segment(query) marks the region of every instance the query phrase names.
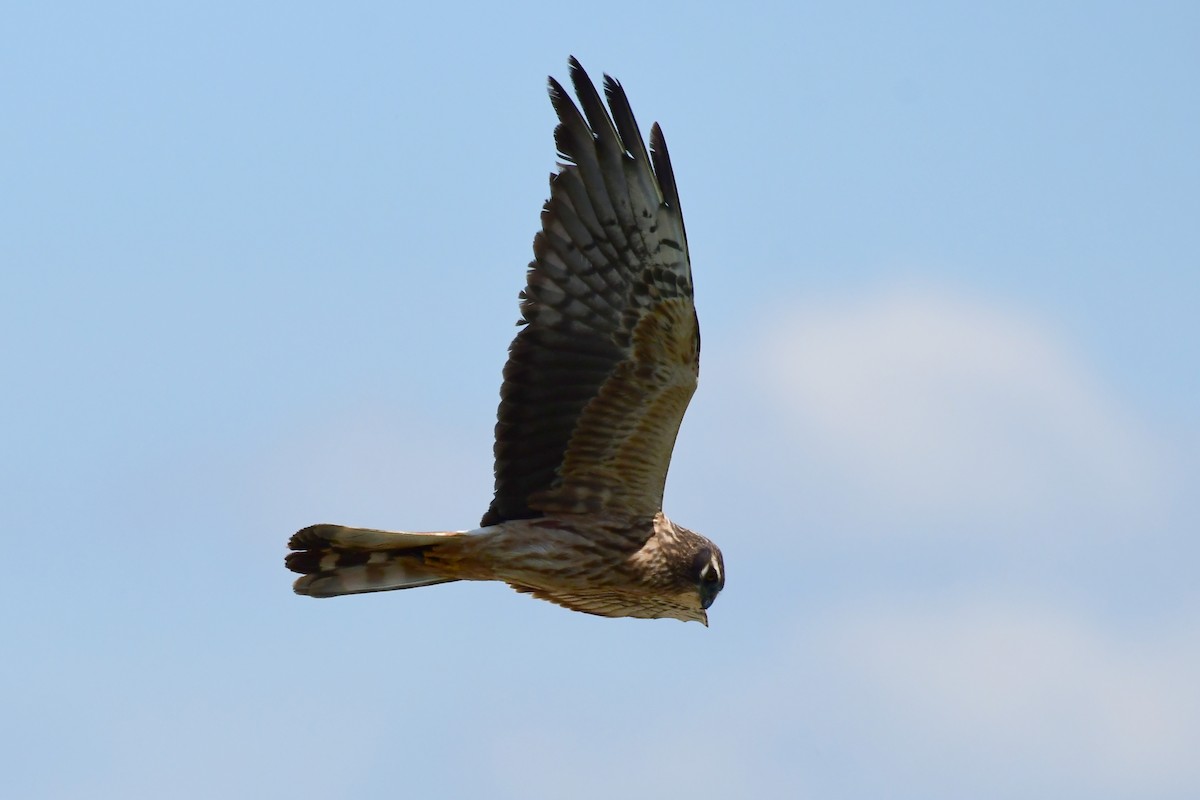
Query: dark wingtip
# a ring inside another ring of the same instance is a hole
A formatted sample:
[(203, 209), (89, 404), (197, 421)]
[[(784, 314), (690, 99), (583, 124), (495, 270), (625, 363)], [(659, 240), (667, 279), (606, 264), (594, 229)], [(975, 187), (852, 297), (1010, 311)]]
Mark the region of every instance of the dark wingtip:
[(548, 92), (551, 98), (552, 103), (558, 103), (556, 102), (569, 98), (563, 86), (552, 76), (548, 76), (547, 79)]
[[(577, 58), (572, 55), (568, 59), (570, 80), (577, 90), (580, 80), (590, 83), (590, 79)], [(573, 104), (575, 104), (570, 95), (564, 88), (553, 76), (548, 76), (551, 98), (557, 110), (558, 103), (564, 100)]]
[(651, 159), (667, 204), (681, 213), (678, 191), (665, 138), (659, 125), (656, 121), (651, 128), (649, 146)]

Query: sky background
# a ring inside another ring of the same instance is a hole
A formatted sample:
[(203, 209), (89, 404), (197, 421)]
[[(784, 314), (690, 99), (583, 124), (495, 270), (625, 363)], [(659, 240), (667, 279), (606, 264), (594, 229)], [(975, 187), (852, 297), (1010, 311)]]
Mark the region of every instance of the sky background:
[[(12, 798), (471, 797), (506, 798), (1192, 798), (1200, 796), (1200, 45), (1200, 5), (1192, 3), (971, 3), (581, 4), (209, 3), (8, 3), (0, 29), (0, 320), (0, 476), (8, 576), (1, 590), (0, 769)], [(491, 437), (500, 375), (554, 151), (545, 75), (566, 79), (568, 54), (623, 81), (645, 132), (658, 119), (670, 144), (689, 233), (704, 346), (701, 383), (682, 428), (666, 493), (666, 513), (721, 544), (729, 580), (704, 626), (576, 615), (490, 583), (319, 601), (293, 596), (282, 562), (289, 534), (318, 520), (413, 530), (474, 527), (491, 498)]]

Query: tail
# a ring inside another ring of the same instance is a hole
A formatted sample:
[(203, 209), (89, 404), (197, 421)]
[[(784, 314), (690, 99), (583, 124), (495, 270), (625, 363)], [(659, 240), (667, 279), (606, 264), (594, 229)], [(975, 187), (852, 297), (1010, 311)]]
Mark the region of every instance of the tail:
[(394, 532), (346, 527), (332, 524), (319, 524), (302, 529), (291, 537), (285, 564), (289, 569), (302, 575), (293, 585), (295, 593), (315, 597), (332, 597), (342, 595), (419, 587), (457, 580), (437, 573), (425, 565), (424, 552), (430, 548), (462, 534), (453, 532), (425, 533)]

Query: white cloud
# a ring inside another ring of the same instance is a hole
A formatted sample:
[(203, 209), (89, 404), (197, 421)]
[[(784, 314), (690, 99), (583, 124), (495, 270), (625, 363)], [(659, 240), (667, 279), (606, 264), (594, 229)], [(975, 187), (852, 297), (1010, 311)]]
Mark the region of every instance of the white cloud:
[(813, 457), (840, 470), (881, 499), (917, 507), (985, 511), (1018, 507), (1046, 509), (1097, 502), (1107, 509), (1143, 509), (1157, 497), (1162, 473), (1155, 450), (1139, 427), (1050, 328), (1027, 316), (978, 301), (938, 291), (897, 290), (852, 302), (789, 306), (785, 318), (766, 329), (756, 368), (794, 436)]
[(1134, 632), (1106, 629), (1059, 609), (1028, 603), (976, 601), (952, 607), (873, 610), (840, 618), (809, 640), (843, 671), (842, 679), (878, 716), (874, 744), (898, 765), (903, 764), (928, 781), (942, 780), (965, 787), (976, 781), (996, 789), (1005, 785), (1057, 790), (1079, 796), (1156, 796), (1200, 790), (1200, 763), (1196, 760), (1194, 743), (1200, 741), (1200, 631), (1193, 624), (1183, 629)]

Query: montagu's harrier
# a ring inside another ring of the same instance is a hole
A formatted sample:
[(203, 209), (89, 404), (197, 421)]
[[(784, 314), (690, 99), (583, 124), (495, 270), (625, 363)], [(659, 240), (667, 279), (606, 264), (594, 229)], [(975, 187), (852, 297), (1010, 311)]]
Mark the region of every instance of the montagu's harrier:
[(657, 124), (652, 127), (647, 151), (622, 85), (605, 75), (604, 89), (611, 115), (584, 69), (572, 57), (569, 70), (583, 113), (557, 81), (549, 79), (549, 96), (559, 118), (554, 140), (563, 163), (552, 178), (520, 306), (522, 319), (504, 370), (495, 440), (495, 496), (478, 529), (455, 532), (395, 532), (321, 524), (302, 529), (290, 538), (287, 567), (303, 575), (293, 585), (298, 594), (320, 597), (408, 588), (459, 580), (494, 580), (573, 610), (610, 617), (669, 618), (707, 622), (706, 610), (725, 585), (722, 555), (711, 541), (670, 521), (661, 510), (665, 479), (678, 429), (697, 382), (700, 341), (684, 225), (667, 145)]

